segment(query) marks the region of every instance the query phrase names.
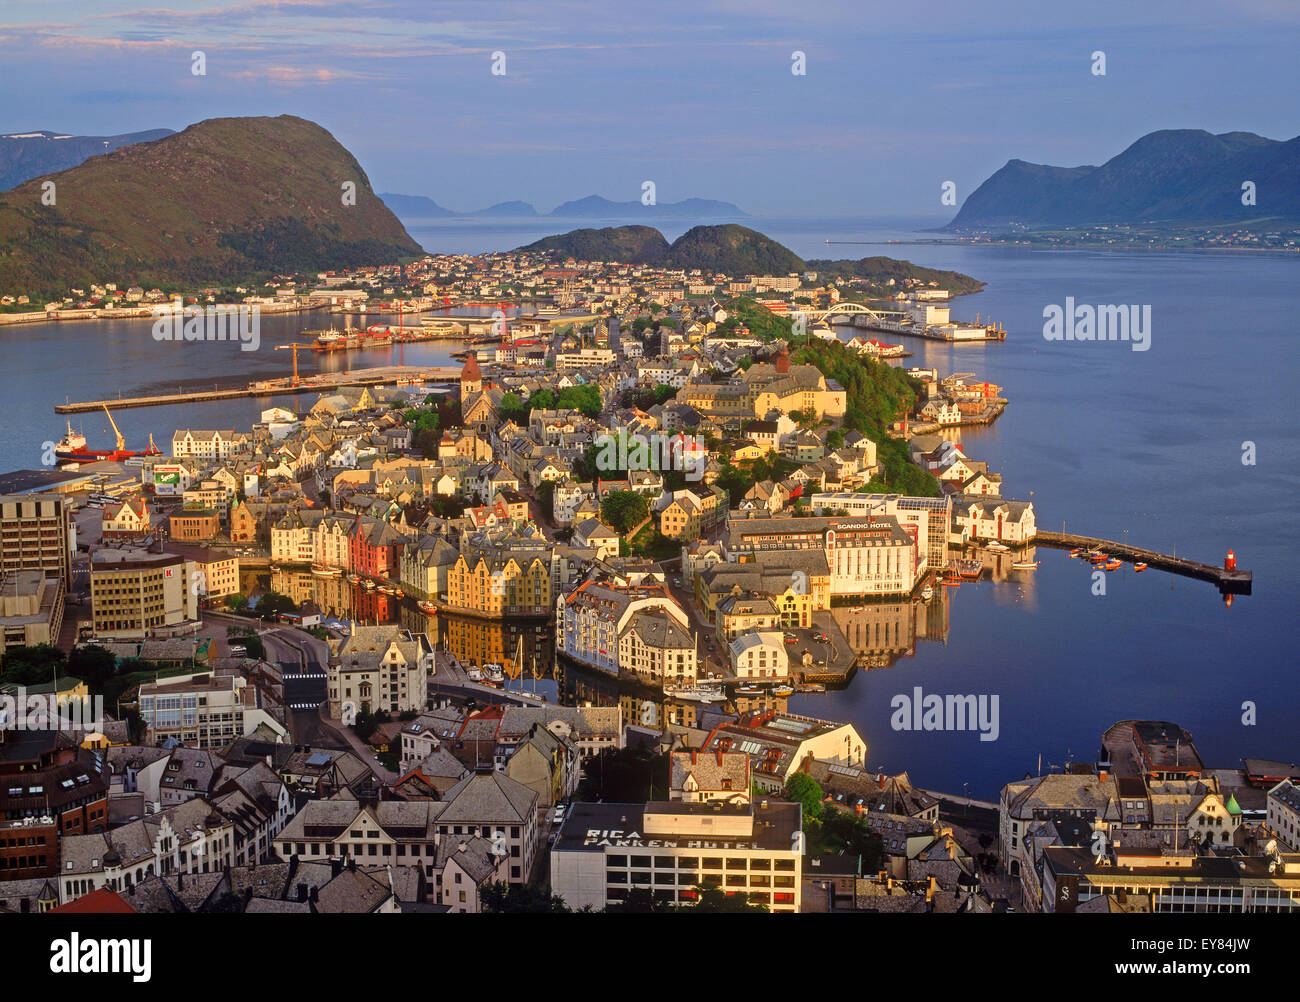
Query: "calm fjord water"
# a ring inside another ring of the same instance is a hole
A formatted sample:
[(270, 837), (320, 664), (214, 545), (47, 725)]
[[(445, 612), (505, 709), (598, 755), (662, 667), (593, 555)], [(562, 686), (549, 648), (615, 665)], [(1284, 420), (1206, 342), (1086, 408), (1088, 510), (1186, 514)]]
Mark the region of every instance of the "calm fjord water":
[[(1295, 760), (1300, 739), (1300, 690), (1294, 677), (1300, 446), (1296, 433), (1297, 294), (1300, 260), (1275, 255), (1135, 253), (940, 246), (826, 245), (823, 241), (908, 237), (902, 224), (747, 220), (806, 258), (887, 255), (973, 275), (987, 282), (986, 291), (954, 301), (956, 318), (999, 320), (1010, 333), (1001, 345), (953, 346), (911, 340), (909, 364), (972, 372), (1003, 386), (1011, 405), (994, 427), (962, 433), (965, 451), (1002, 475), (1007, 496), (1034, 501), (1041, 528), (1066, 528), (1217, 563), (1229, 548), (1254, 575), (1254, 592), (1227, 608), (1211, 584), (1126, 568), (1107, 576), (1107, 595), (1092, 596), (1088, 570), (1059, 552), (1039, 548), (1040, 568), (1017, 583), (982, 582), (951, 589), (947, 642), (924, 641), (891, 668), (857, 674), (848, 691), (793, 698), (791, 709), (856, 722), (869, 744), (868, 764), (910, 773), (917, 784), (991, 799), (1004, 782), (1050, 764), (1093, 757), (1103, 728), (1126, 716), (1171, 719), (1188, 727), (1209, 764), (1230, 767), (1246, 755)], [(0, 328), (7, 432), (0, 438), (0, 470), (39, 468), (42, 442), (60, 437), (64, 425), (51, 408), (63, 400), (240, 382), (289, 371), (289, 352), (272, 352), (304, 327), (330, 326), (328, 316), (264, 317), (260, 352), (241, 352), (236, 344), (158, 344), (147, 321), (61, 323)], [(1133, 352), (1126, 343), (1049, 343), (1042, 338), (1043, 308), (1067, 299), (1089, 304), (1150, 304), (1154, 323), (1149, 352)], [(889, 700), (918, 686), (926, 693), (999, 696), (998, 740), (982, 743), (976, 733), (894, 732)], [(176, 427), (248, 427), (268, 400), (114, 412), (129, 442), (137, 448), (151, 431), (164, 446)], [(568, 226), (522, 223), (411, 225), (412, 234), (434, 252), (512, 248)], [(406, 347), (407, 363), (446, 362), (449, 346)], [(110, 444), (105, 417), (84, 414), (78, 421), (93, 444)], [(350, 357), (356, 367), (398, 361), (397, 348)], [(337, 356), (303, 356), (303, 366), (342, 365)], [(1255, 442), (1257, 466), (1240, 462), (1245, 441)], [(1242, 725), (1243, 702), (1256, 704), (1257, 724)], [(275, 403), (305, 404), (313, 398), (284, 398)]]

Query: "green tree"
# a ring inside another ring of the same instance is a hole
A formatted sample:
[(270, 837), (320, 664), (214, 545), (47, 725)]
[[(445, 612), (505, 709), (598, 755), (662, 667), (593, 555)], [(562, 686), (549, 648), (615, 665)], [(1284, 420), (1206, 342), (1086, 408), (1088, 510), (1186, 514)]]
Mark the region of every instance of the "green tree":
[(74, 647), (68, 657), (67, 668), (69, 674), (85, 681), (91, 692), (102, 692), (104, 686), (116, 673), (117, 657), (105, 647), (93, 644)]
[(602, 522), (621, 533), (626, 534), (646, 519), (649, 513), (648, 505), (646, 499), (634, 490), (609, 491), (602, 497), (600, 509)]
[(571, 912), (563, 899), (552, 892), (549, 886), (543, 888), (532, 885), (508, 885), (502, 882), (494, 882), (483, 887), (481, 898), (482, 909), (487, 913), (541, 913), (558, 914)]
[(280, 614), (296, 612), (298, 606), (289, 596), (272, 591), (267, 591), (257, 602), (257, 613), (265, 620), (275, 620)]
[(59, 648), (49, 644), (38, 644), (7, 649), (0, 659), (0, 680), (17, 685), (32, 686), (53, 682), (56, 676), (64, 673), (66, 669), (64, 654)]
[(824, 793), (820, 785), (809, 774), (802, 772), (795, 772), (786, 783), (786, 794), (789, 799), (802, 805), (804, 818), (819, 819), (822, 814)]
[(696, 888), (696, 902), (682, 910), (691, 910), (703, 913), (748, 914), (766, 913), (768, 909), (762, 904), (750, 901), (748, 895), (741, 893), (728, 894), (717, 886), (700, 884)]

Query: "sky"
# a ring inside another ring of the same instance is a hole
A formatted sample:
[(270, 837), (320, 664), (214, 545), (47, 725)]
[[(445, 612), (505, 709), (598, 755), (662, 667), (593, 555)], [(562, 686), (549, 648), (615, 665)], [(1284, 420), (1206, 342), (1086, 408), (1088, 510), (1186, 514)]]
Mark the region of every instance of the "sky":
[[(944, 219), (955, 213), (941, 202), (944, 181), (954, 182), (958, 203), (1010, 158), (1061, 165), (1100, 164), (1149, 131), (1168, 128), (1253, 131), (1278, 140), (1300, 134), (1300, 4), (1294, 0), (1094, 2), (776, 2), (772, 0), (662, 0), (654, 3), (368, 0), (170, 0), (166, 6), (98, 0), (0, 0), (0, 132), (52, 131), (96, 135), (185, 126), (211, 117), (294, 114), (319, 122), (359, 158), (376, 191), (426, 195), (458, 211), (521, 198), (546, 212), (562, 201), (597, 193), (616, 200), (638, 199), (645, 180), (654, 181), (659, 202), (695, 197), (730, 200), (752, 214)], [(204, 53), (206, 74), (192, 73), (195, 51)], [(1105, 53), (1106, 75), (1092, 73), (1097, 51)], [(804, 54), (805, 74), (792, 73), (796, 51)], [(504, 53), (504, 74), (492, 73), (495, 53)]]

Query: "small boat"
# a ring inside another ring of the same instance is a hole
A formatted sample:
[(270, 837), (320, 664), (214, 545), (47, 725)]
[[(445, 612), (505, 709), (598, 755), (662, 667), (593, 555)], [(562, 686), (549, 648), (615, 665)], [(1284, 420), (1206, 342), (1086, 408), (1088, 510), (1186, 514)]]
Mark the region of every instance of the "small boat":
[(280, 572), (280, 566), (272, 564), (269, 568), (271, 572)]
[(347, 577), (348, 581), (353, 584), (359, 584), (361, 581), (361, 576), (354, 574), (348, 574)]
[(794, 687), (787, 684), (779, 684), (772, 689), (773, 695), (779, 697), (787, 697), (793, 694), (795, 691)]
[(725, 699), (725, 693), (720, 687), (712, 686), (664, 686), (665, 695), (673, 699), (707, 703), (718, 702)]
[(362, 584), (364, 589), (368, 590), (373, 590), (377, 587), (374, 581), (369, 579), (365, 579)]
[(404, 598), (404, 591), (399, 587), (393, 591), (394, 596), (398, 598)]
[(482, 673), (476, 668), (471, 668), (467, 670), (466, 675), (467, 679), (472, 682), (480, 682), (484, 679)]
[(1011, 568), (1021, 570), (1029, 570), (1036, 569), (1039, 564), (1039, 561), (1020, 560), (1012, 563)]
[(739, 687), (738, 687), (736, 691), (738, 695), (744, 695), (748, 696), (753, 695), (758, 695), (762, 693), (762, 688), (756, 685), (744, 685)]
[(802, 693), (824, 693), (826, 690), (824, 685), (820, 683), (804, 683), (798, 686), (798, 691)]
[(1095, 564), (1104, 563), (1110, 559), (1109, 555), (1103, 552), (1097, 551), (1091, 551), (1086, 555), (1086, 559)]
[(928, 601), (932, 598), (934, 593), (932, 587), (927, 584), (920, 594), (924, 601)]
[(986, 548), (998, 552), (1005, 552), (1011, 548), (997, 541), (992, 541), (986, 544)]
[(395, 591), (392, 587), (385, 585), (379, 585), (377, 589), (380, 593), (388, 595), (395, 595)]
[(334, 567), (327, 567), (313, 566), (310, 571), (314, 576), (328, 578), (336, 578), (342, 576), (342, 569)]
[(946, 578), (942, 581), (942, 585), (946, 587), (956, 587), (960, 586), (962, 582), (959, 578)]
[(425, 600), (419, 600), (417, 604), (420, 609), (428, 613), (435, 613), (437, 610), (435, 603)]
[(1110, 558), (1105, 563), (1100, 565), (1107, 571), (1113, 571), (1119, 569), (1122, 565), (1122, 561), (1115, 558)]
[(1134, 564), (1134, 571), (1139, 572), (1145, 571), (1148, 567), (1148, 563), (1139, 561)]
[(1074, 548), (1069, 551), (1069, 558), (1078, 558), (1083, 551), (1079, 548)]

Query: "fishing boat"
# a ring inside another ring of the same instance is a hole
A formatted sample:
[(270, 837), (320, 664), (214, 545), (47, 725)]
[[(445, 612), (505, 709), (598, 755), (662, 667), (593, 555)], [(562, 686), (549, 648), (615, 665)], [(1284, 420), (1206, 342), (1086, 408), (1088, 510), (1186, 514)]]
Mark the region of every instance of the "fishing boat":
[(779, 684), (772, 689), (773, 695), (779, 697), (787, 697), (793, 694), (795, 690), (793, 686), (786, 684)]
[(1083, 551), (1079, 548), (1074, 548), (1069, 551), (1069, 558), (1078, 558)]
[(424, 600), (419, 600), (417, 603), (418, 607), (423, 611), (427, 613), (434, 613), (438, 610), (436, 604), (430, 601)]
[(1099, 564), (1104, 563), (1110, 559), (1109, 555), (1100, 551), (1089, 551), (1086, 555), (1086, 559), (1095, 564)]
[(376, 589), (376, 584), (373, 580), (369, 579), (365, 579), (362, 583), (364, 589), (369, 590), (367, 591)]
[(1110, 558), (1105, 563), (1100, 565), (1107, 571), (1113, 571), (1119, 569), (1122, 565), (1122, 561), (1115, 558)]
[(336, 578), (342, 576), (342, 569), (334, 567), (324, 567), (313, 565), (311, 571), (313, 576), (325, 578)]
[(1137, 572), (1142, 572), (1148, 569), (1148, 563), (1139, 561), (1134, 564), (1134, 570)]
[(761, 687), (756, 685), (742, 685), (736, 689), (737, 694), (749, 696), (752, 695), (760, 695), (763, 691)]
[(395, 590), (391, 587), (387, 585), (379, 585), (377, 589), (380, 593), (391, 596), (395, 594)]
[(1012, 563), (1011, 568), (1021, 570), (1029, 570), (1036, 569), (1039, 564), (1039, 561), (1021, 560)]

